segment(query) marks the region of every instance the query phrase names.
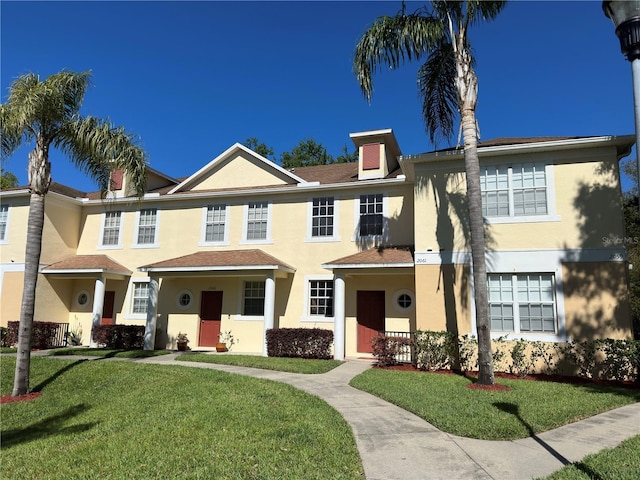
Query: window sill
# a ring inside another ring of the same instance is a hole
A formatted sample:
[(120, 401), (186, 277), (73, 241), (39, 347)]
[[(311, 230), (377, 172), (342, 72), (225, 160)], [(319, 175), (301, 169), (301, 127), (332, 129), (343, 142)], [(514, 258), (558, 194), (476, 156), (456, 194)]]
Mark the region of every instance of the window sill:
[(254, 316), (238, 315), (234, 317), (234, 320), (241, 321), (249, 321), (260, 322), (264, 321), (264, 316)]
[(122, 317), (126, 320), (145, 320), (147, 319), (147, 315), (146, 313), (144, 314), (127, 314)]
[(334, 236), (327, 236), (325, 237), (306, 237), (304, 241), (304, 242), (309, 243), (324, 243), (335, 242), (339, 242), (342, 240), (338, 237)]
[(508, 224), (531, 223), (561, 222), (561, 217), (558, 215), (530, 215), (528, 216), (516, 216), (494, 217), (485, 217), (485, 223), (490, 224)]
[(258, 244), (262, 245), (269, 244), (273, 244), (273, 242), (271, 239), (255, 240), (246, 240), (246, 239), (239, 242), (239, 245), (253, 245)]
[(158, 248), (161, 246), (157, 243), (152, 243), (154, 244), (134, 244), (129, 248), (136, 249), (151, 249)]
[(491, 331), (491, 337), (493, 341), (501, 337), (506, 341), (514, 341), (523, 340), (532, 342), (537, 341), (559, 343), (570, 341), (566, 335), (562, 335), (551, 333), (534, 332), (530, 333), (501, 332)]
[(307, 317), (302, 317), (300, 320), (301, 323), (335, 323), (334, 317), (319, 317), (321, 316), (315, 317), (309, 316)]
[(197, 244), (201, 247), (216, 246), (229, 246), (231, 242), (227, 241), (212, 241), (210, 242), (204, 241)]
[(117, 244), (119, 245), (99, 245), (95, 248), (98, 250), (122, 250), (123, 248), (121, 244)]

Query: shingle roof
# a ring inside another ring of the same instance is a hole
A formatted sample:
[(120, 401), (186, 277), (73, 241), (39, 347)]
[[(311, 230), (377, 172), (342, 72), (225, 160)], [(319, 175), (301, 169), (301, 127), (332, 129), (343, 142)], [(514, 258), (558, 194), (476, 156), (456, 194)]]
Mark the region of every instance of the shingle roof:
[(236, 268), (240, 269), (257, 268), (272, 268), (290, 271), (296, 271), (293, 267), (266, 253), (261, 250), (255, 249), (250, 250), (240, 250), (218, 251), (199, 252), (175, 258), (170, 259), (139, 267), (140, 270), (158, 270), (169, 269), (174, 270), (183, 268), (192, 270), (200, 268), (205, 269), (214, 269), (218, 268), (223, 269)]
[(326, 262), (324, 265), (333, 267), (348, 266), (369, 266), (373, 267), (378, 266), (414, 266), (414, 246), (396, 246), (394, 247), (379, 247), (366, 250), (355, 254), (340, 258), (330, 262)]
[(43, 269), (43, 273), (54, 273), (57, 271), (81, 270), (96, 271), (107, 271), (126, 275), (130, 275), (132, 272), (122, 265), (112, 259), (106, 255), (77, 255), (49, 265)]

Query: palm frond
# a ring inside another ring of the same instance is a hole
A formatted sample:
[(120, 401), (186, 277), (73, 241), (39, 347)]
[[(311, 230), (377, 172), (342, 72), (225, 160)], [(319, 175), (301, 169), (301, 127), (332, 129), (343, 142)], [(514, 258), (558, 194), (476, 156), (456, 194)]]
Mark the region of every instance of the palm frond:
[(134, 189), (140, 197), (144, 194), (146, 182), (146, 155), (133, 135), (125, 131), (123, 127), (115, 127), (108, 121), (91, 117), (84, 118), (77, 116), (61, 129), (58, 136), (54, 139), (53, 144), (67, 154), (76, 167), (98, 182), (104, 190), (107, 186), (111, 170), (122, 168), (127, 174)]
[(422, 113), (425, 124), (425, 129), (432, 143), (436, 146), (438, 141), (452, 136), (454, 131), (454, 121), (458, 117), (459, 107), (458, 94), (455, 81), (456, 77), (456, 65), (453, 47), (449, 41), (443, 41), (440, 47), (433, 50), (418, 72), (418, 82), (419, 94), (422, 99)]
[(425, 16), (420, 13), (408, 14), (401, 13), (393, 17), (389, 16), (379, 17), (374, 23), (363, 35), (356, 46), (354, 57), (353, 67), (356, 78), (365, 97), (370, 101), (373, 90), (372, 77), (373, 73), (384, 66), (394, 69), (407, 61), (419, 59), (435, 45), (447, 34), (446, 28), (440, 20), (431, 16)]

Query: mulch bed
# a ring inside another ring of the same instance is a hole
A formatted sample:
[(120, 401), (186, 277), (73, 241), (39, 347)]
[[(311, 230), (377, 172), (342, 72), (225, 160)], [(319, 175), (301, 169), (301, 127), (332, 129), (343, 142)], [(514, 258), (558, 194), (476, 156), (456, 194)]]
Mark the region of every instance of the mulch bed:
[[(506, 372), (494, 372), (495, 378), (516, 379), (532, 381), (542, 381), (586, 385), (594, 385), (626, 388), (640, 390), (640, 382), (605, 380), (574, 376), (560, 375), (538, 374), (527, 375), (522, 377)], [(380, 367), (374, 364), (374, 368), (379, 368), (392, 370), (409, 371), (429, 373), (465, 376), (474, 382), (466, 387), (472, 389), (495, 391), (507, 391), (511, 389), (498, 383), (490, 386), (479, 385), (473, 380), (477, 379), (478, 372), (464, 372), (449, 370), (450, 369), (432, 371), (419, 369), (411, 364), (399, 364), (386, 367)]]
[(43, 394), (40, 392), (32, 392), (27, 394), (14, 397), (10, 395), (7, 395), (0, 397), (0, 404), (4, 404), (28, 401), (39, 397)]

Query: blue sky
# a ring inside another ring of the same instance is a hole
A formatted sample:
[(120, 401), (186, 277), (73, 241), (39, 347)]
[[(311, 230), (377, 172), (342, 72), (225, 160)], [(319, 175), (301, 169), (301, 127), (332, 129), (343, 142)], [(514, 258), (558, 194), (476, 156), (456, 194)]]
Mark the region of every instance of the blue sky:
[[(369, 105), (361, 94), (352, 71), (353, 50), (360, 36), (378, 15), (393, 15), (401, 8), (401, 1), (385, 2), (34, 2), (0, 1), (1, 29), (0, 85), (4, 102), (12, 79), (31, 71), (45, 77), (62, 69), (93, 70), (93, 85), (86, 95), (82, 114), (105, 117), (139, 135), (154, 168), (176, 177), (188, 176), (235, 143), (254, 136), (274, 149), (277, 157), (307, 137), (325, 145), (331, 155), (338, 156), (344, 144), (353, 149), (348, 133), (392, 127), (404, 155), (434, 150), (424, 132), (416, 86), (417, 63), (375, 74), (373, 101)], [(634, 133), (631, 68), (620, 52), (611, 21), (603, 15), (600, 2), (511, 1), (495, 21), (474, 27), (470, 34), (478, 64), (479, 89), (478, 118), (482, 139), (516, 136), (620, 135)], [(53, 180), (87, 191), (96, 190), (95, 183), (78, 172), (60, 153), (51, 153)], [(4, 166), (26, 183), (27, 148), (22, 148)], [(423, 3), (407, 2), (410, 12)]]

